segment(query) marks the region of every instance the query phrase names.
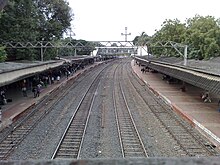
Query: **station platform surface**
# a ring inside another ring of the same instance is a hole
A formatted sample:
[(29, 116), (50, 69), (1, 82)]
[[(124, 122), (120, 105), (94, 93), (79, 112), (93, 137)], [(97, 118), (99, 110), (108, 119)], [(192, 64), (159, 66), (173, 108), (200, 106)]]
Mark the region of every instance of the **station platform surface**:
[(16, 120), (16, 117), (29, 108), (33, 106), (39, 102), (45, 96), (49, 94), (54, 90), (55, 90), (64, 84), (68, 81), (76, 77), (80, 74), (89, 69), (95, 66), (100, 64), (102, 62), (97, 62), (93, 64), (87, 66), (86, 65), (84, 69), (78, 70), (76, 72), (69, 76), (68, 80), (66, 77), (66, 76), (61, 77), (60, 81), (55, 81), (55, 83), (48, 86), (42, 89), (39, 97), (34, 98), (33, 94), (31, 91), (27, 91), (27, 96), (29, 97), (23, 97), (22, 94), (21, 89), (18, 89), (18, 91), (11, 90), (9, 89), (6, 93), (7, 98), (13, 99), (11, 100), (13, 101), (6, 104), (7, 105), (2, 105), (1, 108), (1, 114), (0, 131), (6, 127), (8, 127), (10, 126), (12, 122)]
[(133, 70), (145, 83), (152, 91), (160, 97), (164, 99), (172, 108), (174, 110), (186, 119), (197, 129), (211, 141), (215, 146), (220, 147), (220, 112), (218, 112), (218, 98), (212, 98), (212, 103), (204, 103), (201, 98), (201, 94), (204, 90), (188, 84), (186, 84), (186, 91), (182, 92), (180, 89), (182, 85), (180, 84), (170, 84), (163, 80), (162, 79), (162, 75), (158, 73), (154, 73), (150, 72), (142, 73), (141, 70), (142, 67), (136, 64), (133, 59), (131, 65)]

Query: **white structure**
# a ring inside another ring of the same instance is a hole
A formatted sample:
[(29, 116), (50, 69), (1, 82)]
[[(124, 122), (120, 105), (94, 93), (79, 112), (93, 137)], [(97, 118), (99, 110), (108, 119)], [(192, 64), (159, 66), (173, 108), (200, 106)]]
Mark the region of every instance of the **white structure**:
[(97, 56), (97, 53), (99, 48), (96, 47), (96, 49), (92, 51), (90, 55), (93, 56)]
[(148, 50), (147, 46), (138, 46), (137, 56), (138, 55), (139, 56), (143, 56), (148, 55)]

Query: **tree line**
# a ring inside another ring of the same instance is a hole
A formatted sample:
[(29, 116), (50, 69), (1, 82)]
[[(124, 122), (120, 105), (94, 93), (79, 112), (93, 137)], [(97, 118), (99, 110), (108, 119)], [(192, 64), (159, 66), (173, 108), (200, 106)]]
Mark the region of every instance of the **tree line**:
[(133, 42), (135, 45), (144, 46), (148, 46), (149, 50), (149, 53), (159, 56), (180, 56), (173, 48), (165, 47), (154, 47), (153, 45), (158, 42), (164, 42), (171, 41), (182, 44), (188, 46), (188, 58), (197, 59), (209, 59), (213, 57), (217, 57), (220, 56), (220, 19), (216, 19), (212, 16), (203, 16), (197, 15), (192, 18), (187, 19), (183, 24), (177, 19), (172, 20), (170, 19), (165, 20), (161, 26), (161, 29), (155, 31), (155, 34), (151, 36), (147, 35), (144, 31), (140, 36), (136, 36)]
[[(15, 49), (2, 47), (3, 43), (8, 42), (34, 42), (38, 41), (45, 42), (52, 41), (57, 43), (62, 42), (66, 43), (71, 42), (73, 45), (79, 41), (83, 43), (83, 45), (89, 45), (89, 47), (76, 49), (72, 48), (50, 48), (44, 49), (44, 60), (52, 59), (58, 55), (72, 55), (76, 52), (77, 54), (88, 55), (94, 50), (95, 45), (94, 44), (84, 40), (74, 40), (71, 38), (64, 38), (64, 33), (71, 29), (71, 21), (73, 20), (74, 16), (69, 4), (66, 0), (9, 0), (3, 11), (0, 11), (0, 61), (9, 60), (40, 60), (40, 49)], [(163, 22), (160, 29), (155, 31), (154, 35), (150, 36), (143, 32), (140, 36), (136, 36), (133, 41), (134, 45), (148, 46), (149, 50), (149, 53), (159, 56), (180, 56), (173, 48), (157, 47), (151, 46), (158, 41), (163, 42), (171, 41), (183, 44), (188, 46), (188, 58), (203, 59), (208, 59), (214, 57), (220, 56), (220, 19), (216, 19), (211, 16), (201, 16), (197, 15), (192, 18), (187, 19), (183, 24), (177, 19), (172, 20), (168, 19)]]
[[(27, 49), (13, 49), (1, 47), (1, 44), (8, 42), (14, 43), (21, 42), (27, 43), (28, 42), (46, 42), (50, 41), (57, 42), (66, 41), (63, 37), (66, 32), (71, 29), (71, 22), (73, 19), (74, 15), (70, 7), (68, 2), (65, 0), (9, 0), (3, 11), (0, 11), (0, 61), (9, 60), (40, 60), (40, 49), (35, 49), (31, 48)], [(48, 48), (43, 50), (44, 52), (44, 60), (52, 59), (57, 55), (58, 51), (63, 52), (63, 48), (61, 51), (57, 48)], [(73, 43), (78, 41), (72, 40)]]

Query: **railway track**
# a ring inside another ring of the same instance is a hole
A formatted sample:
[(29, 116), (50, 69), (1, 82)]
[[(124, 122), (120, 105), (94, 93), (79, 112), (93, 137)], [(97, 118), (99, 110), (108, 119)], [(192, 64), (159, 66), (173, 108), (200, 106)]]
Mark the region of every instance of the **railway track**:
[[(134, 73), (128, 65), (128, 62), (125, 70), (129, 71), (129, 73), (127, 73), (128, 81), (132, 86), (132, 87), (140, 97), (145, 103), (146, 105), (160, 122), (167, 131), (176, 141), (178, 145), (176, 149), (177, 151), (179, 150), (182, 154), (182, 150), (185, 153), (181, 155), (192, 156), (198, 156), (196, 157), (205, 156), (215, 156), (219, 155), (218, 151), (216, 151), (212, 144), (207, 142), (209, 141), (206, 139), (194, 129), (187, 123), (184, 121), (171, 110), (169, 106), (165, 104), (162, 100), (159, 100), (150, 90), (146, 90), (145, 91), (146, 87), (143, 83)], [(143, 91), (143, 87), (145, 88)], [(133, 75), (132, 77), (130, 76)]]
[[(14, 124), (8, 129), (4, 132), (4, 136), (3, 137), (0, 141), (0, 160), (6, 160), (9, 156), (18, 146), (25, 138), (35, 127), (46, 115), (52, 111), (54, 107), (58, 104), (60, 100), (64, 98), (65, 94), (66, 95), (81, 82), (80, 80), (74, 81), (71, 80), (66, 84), (57, 89), (40, 101), (34, 108), (29, 110), (22, 115), (24, 117)], [(71, 104), (67, 104), (67, 106), (71, 106)], [(83, 79), (87, 77), (86, 75)], [(92, 75), (87, 75), (90, 76)]]
[[(124, 158), (133, 157), (148, 157), (147, 151), (146, 151), (143, 143), (130, 111), (124, 92), (121, 86), (120, 80), (117, 78), (116, 73), (115, 73), (114, 90), (113, 94), (114, 106), (116, 116), (117, 126), (122, 155)], [(119, 69), (116, 68), (115, 72)]]
[(96, 96), (97, 91), (99, 87), (100, 79), (102, 73), (104, 69), (108, 68), (106, 67), (100, 72), (91, 84), (79, 103), (66, 128), (54, 152), (51, 158), (51, 159), (62, 158), (72, 158), (79, 159), (80, 155), (80, 153), (83, 143), (83, 141), (88, 123), (90, 117), (90, 113), (93, 106), (94, 100)]

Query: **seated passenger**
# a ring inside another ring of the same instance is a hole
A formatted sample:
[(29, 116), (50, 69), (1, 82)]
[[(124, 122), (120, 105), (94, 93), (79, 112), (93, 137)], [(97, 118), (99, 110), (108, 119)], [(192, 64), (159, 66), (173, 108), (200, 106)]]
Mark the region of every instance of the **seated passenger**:
[(204, 102), (211, 102), (210, 95), (209, 97), (209, 92), (205, 92), (202, 96), (203, 103)]

